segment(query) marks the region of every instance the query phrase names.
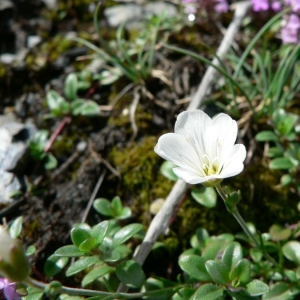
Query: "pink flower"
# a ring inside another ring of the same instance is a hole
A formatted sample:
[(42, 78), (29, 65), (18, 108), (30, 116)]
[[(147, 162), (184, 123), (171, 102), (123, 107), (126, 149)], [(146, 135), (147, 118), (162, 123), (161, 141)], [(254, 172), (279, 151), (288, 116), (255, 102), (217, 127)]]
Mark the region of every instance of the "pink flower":
[(214, 7), (214, 10), (219, 13), (224, 13), (228, 11), (229, 7), (227, 1), (228, 0), (219, 0), (215, 1), (217, 2)]
[(283, 43), (288, 44), (286, 43), (297, 44), (299, 40), (300, 18), (295, 14), (292, 14), (287, 21), (285, 21), (281, 30), (281, 38), (283, 42)]
[(269, 9), (269, 4), (268, 0), (252, 0), (253, 10), (256, 11), (265, 11)]
[(293, 12), (298, 12), (299, 14), (300, 10), (300, 0), (291, 0), (291, 5)]
[(5, 278), (0, 278), (0, 295), (1, 299), (3, 299), (2, 297), (4, 296), (6, 300), (20, 300), (21, 298), (19, 294), (16, 291), (15, 283), (12, 283)]
[(278, 12), (282, 9), (282, 6), (280, 1), (274, 1), (271, 3), (271, 7), (273, 11)]

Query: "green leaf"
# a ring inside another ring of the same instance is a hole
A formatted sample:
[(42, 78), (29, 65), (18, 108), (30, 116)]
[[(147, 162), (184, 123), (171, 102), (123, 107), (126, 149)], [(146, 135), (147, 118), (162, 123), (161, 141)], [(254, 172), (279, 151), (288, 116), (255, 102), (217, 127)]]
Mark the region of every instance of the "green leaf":
[(168, 161), (165, 161), (161, 166), (160, 171), (165, 177), (172, 181), (177, 181), (178, 179), (178, 178), (172, 169), (178, 166)]
[(118, 218), (115, 219), (121, 220), (126, 219), (130, 217), (131, 217), (132, 213), (131, 209), (128, 207), (124, 207), (120, 215), (116, 217)]
[(91, 100), (86, 100), (81, 112), (81, 115), (89, 117), (97, 116), (100, 115), (101, 109), (100, 111), (100, 106), (95, 102)]
[(205, 263), (206, 261), (204, 258), (197, 255), (191, 254), (184, 254), (179, 257), (179, 265), (183, 271), (193, 278), (200, 281), (209, 281), (212, 279), (211, 278), (207, 271), (205, 267)]
[(30, 285), (27, 289), (28, 295), (24, 297), (22, 297), (22, 299), (27, 300), (38, 300), (42, 299), (42, 298), (44, 294), (44, 292), (37, 288), (33, 287), (30, 287)]
[(260, 262), (263, 256), (263, 254), (261, 250), (256, 248), (251, 248), (250, 251), (250, 255), (253, 261), (256, 263)]
[(241, 282), (242, 283), (246, 284), (245, 283), (249, 282), (250, 278), (250, 274), (251, 270), (250, 263), (247, 259), (241, 259), (230, 272), (229, 277), (233, 286), (239, 286)]
[(195, 188), (193, 189), (192, 190), (191, 194), (194, 199), (195, 200), (202, 205), (209, 208), (215, 207), (217, 199), (217, 195), (215, 189), (211, 187), (205, 187), (200, 190)]
[(71, 104), (71, 110), (73, 115), (80, 115), (89, 117), (98, 116), (100, 113), (100, 106), (95, 102), (91, 100), (79, 99), (75, 99)]
[(290, 260), (294, 262), (299, 265), (300, 265), (300, 242), (296, 241), (289, 241), (282, 247), (282, 251), (285, 257)]
[(279, 110), (274, 112), (273, 118), (275, 122), (274, 122), (277, 129), (282, 136), (285, 136), (289, 134), (292, 130), (294, 126), (298, 119), (298, 115), (290, 113), (287, 113), (282, 109)]
[(259, 132), (255, 137), (256, 140), (260, 142), (269, 141), (273, 141), (277, 142), (279, 140), (276, 134), (272, 131), (261, 131), (263, 132)]
[(85, 229), (78, 227), (80, 228), (72, 228), (71, 233), (71, 237), (73, 244), (77, 247), (79, 247), (81, 243), (90, 238), (91, 236), (90, 232)]
[(22, 225), (23, 217), (21, 216), (17, 218), (16, 218), (11, 225), (9, 229), (10, 236), (15, 239), (15, 238), (19, 237), (19, 236), (21, 233), (22, 229)]
[(289, 174), (284, 174), (281, 178), (280, 180), (281, 186), (287, 186), (292, 183), (293, 179), (293, 178), (294, 177)]
[(202, 257), (206, 260), (214, 260), (219, 254), (223, 252), (226, 247), (229, 243), (229, 241), (228, 240), (220, 239), (213, 239), (215, 240), (211, 240), (205, 247), (202, 252)]
[(243, 255), (242, 248), (240, 244), (236, 242), (233, 242), (229, 244), (224, 251), (222, 258), (223, 263), (231, 270), (233, 269), (238, 262), (242, 259)]
[(223, 289), (220, 287), (216, 285), (210, 283), (206, 283), (208, 284), (201, 285), (197, 290), (194, 295), (189, 299), (192, 300), (212, 300), (219, 299), (223, 294)]
[(84, 108), (85, 102), (87, 100), (81, 99), (75, 99), (71, 104), (71, 109), (72, 115), (77, 116), (77, 115), (81, 115), (82, 110), (83, 112), (83, 106)]
[(268, 149), (267, 156), (271, 158), (278, 157), (283, 155), (283, 151), (280, 149), (276, 147), (271, 147)]
[(254, 279), (254, 280), (249, 283), (246, 285), (248, 293), (252, 296), (259, 296), (264, 294), (268, 292), (270, 287), (263, 282), (259, 280)]
[(67, 98), (71, 101), (75, 100), (77, 96), (78, 85), (78, 81), (77, 76), (75, 73), (71, 73), (66, 77), (65, 84), (65, 89), (64, 91)]
[(88, 81), (79, 81), (77, 86), (78, 90), (84, 90), (88, 89), (91, 85), (92, 84)]
[(280, 169), (287, 170), (293, 168), (293, 165), (290, 159), (285, 157), (279, 157), (272, 160), (269, 165), (270, 169)]
[(54, 90), (50, 90), (47, 94), (46, 96), (47, 104), (53, 115), (58, 116), (69, 113), (70, 107), (68, 102), (56, 92)]
[(145, 280), (145, 275), (140, 264), (133, 260), (129, 260), (121, 264), (116, 267), (116, 274), (120, 281), (124, 284), (129, 287), (138, 288), (142, 286)]
[(271, 286), (269, 292), (262, 297), (263, 300), (285, 300), (292, 299), (291, 296), (291, 292), (288, 284), (281, 282)]
[(27, 248), (26, 252), (26, 256), (29, 256), (35, 254), (36, 250), (36, 249), (35, 245), (31, 245)]
[(57, 166), (57, 161), (56, 159), (52, 154), (48, 153), (45, 158), (45, 161), (44, 166), (46, 170), (52, 170), (56, 168)]
[(209, 234), (207, 230), (203, 228), (199, 228), (196, 230), (196, 234), (192, 236), (190, 243), (193, 248), (197, 248), (201, 249), (204, 248), (209, 238)]
[(75, 257), (82, 256), (84, 253), (79, 250), (76, 246), (72, 245), (67, 245), (60, 248), (55, 251), (55, 255), (58, 256)]
[[(77, 296), (71, 296), (67, 294), (60, 294), (57, 299), (58, 300), (83, 300), (87, 299), (85, 297)], [(103, 297), (102, 298), (103, 300)]]
[(114, 216), (118, 216), (122, 213), (123, 207), (120, 197), (117, 196), (113, 198), (111, 203), (111, 207), (114, 213)]
[(92, 228), (91, 235), (92, 237), (96, 238), (98, 244), (101, 244), (104, 238), (105, 237), (109, 227), (109, 221), (102, 221), (102, 222), (96, 225)]
[(229, 274), (230, 270), (227, 265), (220, 261), (208, 260), (205, 264), (206, 269), (213, 281), (219, 284), (225, 285), (229, 283), (230, 282), (229, 278)]
[(293, 270), (284, 270), (284, 274), (288, 279), (289, 281), (294, 283), (298, 282), (298, 280), (296, 272)]
[(66, 274), (67, 277), (71, 276), (77, 273), (82, 271), (91, 266), (97, 262), (99, 262), (99, 261), (98, 257), (92, 256), (88, 256), (90, 257), (83, 257), (76, 261), (67, 269)]
[(104, 198), (98, 198), (100, 199), (96, 199), (93, 204), (94, 209), (99, 213), (105, 216), (113, 217), (114, 215), (114, 214), (113, 210), (111, 206), (111, 202), (108, 200)]
[(270, 235), (271, 235), (271, 239), (274, 241), (279, 241), (286, 240), (290, 237), (292, 233), (291, 229), (287, 228), (283, 228), (282, 226), (274, 224), (275, 225), (272, 225), (269, 231)]
[(181, 289), (175, 294), (173, 296), (171, 299), (172, 300), (187, 300), (192, 298), (190, 297), (194, 294), (195, 290), (194, 288), (189, 287), (185, 287)]
[(44, 268), (45, 275), (48, 277), (52, 277), (59, 273), (67, 264), (69, 260), (69, 258), (67, 257), (63, 257), (55, 255), (50, 255), (52, 256), (48, 257), (45, 263)]
[(80, 251), (86, 252), (90, 252), (98, 243), (97, 244), (97, 239), (92, 237), (89, 238), (85, 240), (80, 244), (78, 248), (79, 248)]
[(107, 253), (102, 256), (101, 257), (102, 260), (108, 263), (116, 263), (128, 257), (131, 252), (131, 251), (127, 246), (123, 245), (118, 245), (120, 246), (114, 247), (112, 251)]
[(113, 238), (114, 245), (118, 245), (122, 244), (126, 241), (132, 237), (137, 233), (143, 229), (143, 225), (142, 224), (134, 223), (132, 224), (130, 224), (122, 228), (116, 232)]
[(87, 275), (85, 275), (82, 281), (82, 286), (84, 287), (91, 283), (97, 279), (102, 277), (105, 275), (114, 271), (114, 268), (109, 266), (103, 265), (101, 266), (100, 266), (91, 270)]

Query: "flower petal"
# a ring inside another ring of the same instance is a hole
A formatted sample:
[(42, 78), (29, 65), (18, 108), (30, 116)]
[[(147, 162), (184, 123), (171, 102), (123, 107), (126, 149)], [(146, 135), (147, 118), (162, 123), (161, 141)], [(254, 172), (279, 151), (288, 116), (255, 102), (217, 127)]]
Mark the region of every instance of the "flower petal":
[(7, 300), (19, 300), (21, 299), (19, 294), (17, 293), (15, 289), (15, 285), (14, 284), (10, 284), (12, 285), (6, 287), (5, 289), (4, 287), (4, 294)]
[(174, 133), (168, 133), (160, 137), (157, 144), (154, 149), (154, 150), (158, 155), (167, 160), (170, 161), (178, 166), (186, 169), (195, 173), (198, 173), (199, 169), (199, 160), (194, 148), (184, 137)]
[(237, 144), (233, 146), (231, 155), (228, 161), (224, 166), (221, 175), (225, 178), (234, 176), (242, 172), (244, 167), (243, 161), (245, 160), (246, 156), (246, 149), (244, 145), (241, 144)]
[(208, 177), (201, 177), (196, 173), (194, 173), (194, 172), (181, 167), (176, 167), (178, 168), (173, 168), (174, 173), (181, 179), (186, 182), (190, 184), (196, 184), (206, 182), (208, 179)]
[(200, 158), (206, 153), (205, 144), (203, 140), (203, 133), (211, 126), (212, 120), (207, 114), (200, 110), (196, 110), (194, 111), (186, 111), (179, 114), (177, 120), (175, 124), (175, 133), (181, 135), (191, 142), (195, 148), (197, 153)]
[(218, 157), (220, 162), (223, 163), (227, 160), (231, 153), (232, 148), (235, 142), (237, 135), (237, 123), (229, 116), (222, 113), (213, 118), (211, 126), (208, 128), (204, 134), (204, 141), (207, 152), (206, 154), (211, 158)]

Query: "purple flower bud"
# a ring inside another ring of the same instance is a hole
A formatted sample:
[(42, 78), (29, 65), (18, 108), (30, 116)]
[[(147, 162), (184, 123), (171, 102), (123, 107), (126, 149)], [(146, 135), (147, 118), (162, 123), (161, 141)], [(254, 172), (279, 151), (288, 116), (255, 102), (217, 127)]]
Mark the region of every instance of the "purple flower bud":
[(3, 299), (2, 297), (6, 297), (4, 299), (9, 300), (19, 300), (21, 299), (20, 295), (16, 292), (16, 288), (15, 283), (11, 283), (8, 279), (4, 278), (0, 278), (0, 299)]

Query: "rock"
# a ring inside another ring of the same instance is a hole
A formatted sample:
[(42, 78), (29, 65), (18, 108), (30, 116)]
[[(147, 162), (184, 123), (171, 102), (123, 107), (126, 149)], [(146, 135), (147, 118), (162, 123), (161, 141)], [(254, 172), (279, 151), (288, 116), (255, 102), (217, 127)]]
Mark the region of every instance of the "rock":
[(11, 193), (20, 191), (24, 186), (24, 180), (23, 175), (25, 166), (27, 165), (28, 151), (28, 143), (33, 137), (37, 130), (33, 124), (23, 124), (16, 122), (8, 122), (3, 124), (3, 116), (0, 116), (0, 125), (2, 119), (2, 125), (0, 128), (0, 206), (5, 205), (13, 201), (11, 197)]
[(123, 22), (128, 23), (135, 21), (141, 20), (144, 18), (142, 17), (143, 13), (142, 7), (135, 4), (128, 4), (126, 5), (119, 5), (107, 8), (104, 12), (110, 26), (115, 27), (116, 27), (120, 26)]
[(124, 4), (111, 7), (105, 9), (104, 13), (108, 21), (109, 25), (113, 27), (117, 27), (124, 23), (125, 23), (126, 28), (139, 28), (142, 21), (146, 20), (147, 17), (155, 15), (159, 16), (163, 14), (169, 17), (175, 16), (178, 12), (176, 6), (172, 4), (164, 2), (151, 2), (145, 5), (129, 4)]
[(0, 62), (7, 65), (12, 64), (12, 62), (16, 59), (16, 55), (15, 54), (5, 53), (1, 55), (0, 56)]
[(58, 8), (58, 5), (57, 0), (42, 0), (48, 9), (53, 10), (54, 10)]
[(27, 39), (27, 44), (28, 48), (32, 49), (33, 48), (39, 44), (42, 40), (43, 39), (39, 36), (28, 36)]
[(13, 4), (12, 1), (8, 0), (1, 0), (0, 3), (0, 11), (2, 11), (8, 9), (13, 8)]
[(175, 6), (175, 5), (169, 3), (163, 2), (149, 2), (145, 7), (145, 14), (148, 15), (155, 15), (159, 16), (160, 15), (165, 14), (166, 17), (171, 17), (176, 16), (176, 15), (178, 12)]

